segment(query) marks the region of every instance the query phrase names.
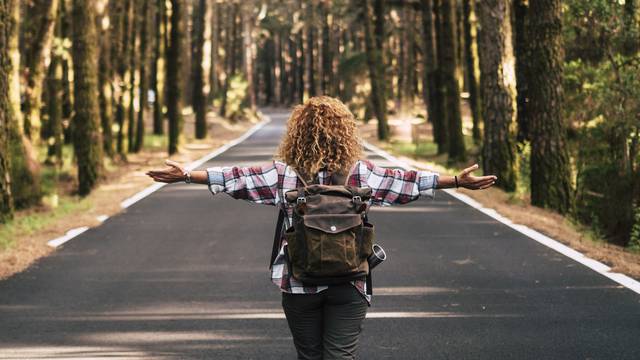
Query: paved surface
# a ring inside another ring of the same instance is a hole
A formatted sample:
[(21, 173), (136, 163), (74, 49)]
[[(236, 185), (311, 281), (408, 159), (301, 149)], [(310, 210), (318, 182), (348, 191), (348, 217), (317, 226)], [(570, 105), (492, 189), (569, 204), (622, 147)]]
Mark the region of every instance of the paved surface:
[[(51, 256), (36, 263), (28, 270), (0, 283), (0, 359), (106, 359), (151, 358), (172, 359), (295, 359), (291, 338), (281, 310), (279, 290), (269, 283), (267, 267), (276, 212), (274, 207), (253, 205), (222, 195), (213, 197), (204, 185), (168, 185), (97, 227), (70, 241)], [(434, 200), (419, 200), (403, 207), (382, 208), (372, 211), (371, 218), (378, 228), (378, 239), (390, 256), (375, 274), (374, 298), (361, 340), (361, 359), (640, 359), (640, 297), (597, 273), (529, 239), (440, 191)], [(286, 114), (274, 114), (273, 122), (204, 166), (268, 162), (282, 133)], [(384, 165), (382, 158), (370, 157)]]

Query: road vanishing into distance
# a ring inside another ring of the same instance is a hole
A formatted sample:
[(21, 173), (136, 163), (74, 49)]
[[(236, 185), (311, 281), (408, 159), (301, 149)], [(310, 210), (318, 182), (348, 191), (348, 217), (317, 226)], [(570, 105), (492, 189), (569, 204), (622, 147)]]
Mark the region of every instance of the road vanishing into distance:
[[(281, 307), (281, 293), (269, 280), (268, 265), (277, 210), (273, 207), (235, 200), (225, 194), (213, 196), (205, 185), (176, 184), (163, 187), (97, 227), (84, 232), (26, 270), (0, 283), (0, 359), (295, 359), (295, 350)], [(360, 359), (640, 359), (640, 295), (499, 222), (439, 190), (434, 199), (420, 199), (407, 205), (372, 209), (369, 220), (377, 226), (377, 241), (386, 249), (389, 259), (374, 271), (374, 297), (360, 340)], [(200, 167), (269, 163), (283, 132), (288, 112), (271, 112), (272, 121), (240, 143)], [(368, 157), (382, 166), (395, 165), (369, 152)]]

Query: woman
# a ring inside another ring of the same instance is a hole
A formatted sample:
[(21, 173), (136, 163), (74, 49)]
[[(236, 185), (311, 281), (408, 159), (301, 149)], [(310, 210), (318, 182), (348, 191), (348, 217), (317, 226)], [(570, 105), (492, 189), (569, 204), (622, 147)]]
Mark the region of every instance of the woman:
[[(198, 171), (187, 171), (177, 163), (167, 160), (168, 168), (146, 173), (156, 181), (170, 183), (183, 181), (210, 185), (211, 193), (225, 192), (235, 198), (263, 204), (281, 206), (288, 214), (287, 225), (291, 224), (292, 210), (283, 200), (286, 192), (302, 186), (301, 177), (308, 183), (330, 184), (331, 174), (346, 176), (347, 185), (372, 188), (371, 205), (405, 204), (416, 199), (421, 195), (433, 196), (433, 189), (439, 188), (464, 187), (470, 189), (486, 189), (496, 182), (496, 176), (472, 176), (471, 172), (477, 169), (477, 165), (467, 168), (456, 176), (445, 176), (433, 172), (384, 168), (362, 159), (362, 147), (353, 115), (343, 103), (333, 98), (322, 96), (310, 99), (303, 104), (295, 107), (288, 122), (286, 132), (277, 154), (278, 160), (262, 166), (242, 167), (216, 167)], [(371, 299), (367, 292), (365, 278), (344, 284), (324, 286), (306, 286), (289, 274), (284, 255), (287, 244), (284, 240), (271, 267), (271, 279), (282, 290), (282, 305), (292, 334), (299, 359), (355, 359), (358, 337)]]

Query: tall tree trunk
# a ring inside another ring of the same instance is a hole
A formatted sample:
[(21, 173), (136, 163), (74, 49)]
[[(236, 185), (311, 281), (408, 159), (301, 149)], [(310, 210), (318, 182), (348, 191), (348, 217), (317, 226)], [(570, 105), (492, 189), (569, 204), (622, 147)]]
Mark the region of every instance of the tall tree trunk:
[(321, 84), (322, 94), (334, 95), (332, 83), (333, 81), (333, 48), (331, 43), (330, 28), (328, 5), (325, 1), (320, 1), (320, 11), (322, 19), (322, 77)]
[[(375, 35), (373, 31), (372, 21), (373, 15), (371, 11), (370, 0), (361, 0), (360, 3), (362, 11), (362, 20), (364, 25), (365, 45), (367, 61), (371, 86), (371, 99), (375, 115), (378, 121), (378, 138), (386, 141), (389, 137), (389, 129), (386, 116), (386, 105), (384, 81), (384, 71), (383, 48), (377, 46), (382, 45), (382, 41), (384, 29), (383, 25), (377, 26)], [(382, 7), (382, 0), (373, 0), (376, 2), (374, 8), (379, 11)], [(385, 15), (382, 11), (376, 14), (376, 25), (378, 25), (377, 21)], [(377, 31), (382, 31), (378, 34)]]
[(11, 83), (11, 77), (12, 67), (10, 55), (10, 42), (12, 37), (13, 29), (16, 25), (13, 20), (12, 10), (15, 5), (14, 0), (0, 0), (0, 224), (4, 223), (13, 218), (14, 208), (13, 199), (11, 189), (11, 178), (9, 152), (10, 124), (15, 124), (14, 111), (9, 94)]
[(438, 98), (439, 89), (437, 85), (437, 68), (435, 48), (433, 20), (433, 4), (432, 0), (421, 0), (422, 20), (424, 45), (423, 68), (424, 66), (423, 79), (423, 91), (424, 101), (427, 106), (427, 118), (432, 124), (434, 141), (438, 144), (438, 148), (441, 148), (439, 137), (441, 134), (441, 125), (443, 121), (443, 111), (439, 97)]
[(485, 173), (494, 174), (498, 177), (496, 185), (510, 192), (516, 189), (515, 125), (514, 103), (515, 93), (515, 85), (513, 77), (514, 63), (511, 33), (510, 8), (509, 0), (483, 0), (478, 3), (479, 16), (481, 27), (479, 34), (479, 50), (481, 77), (481, 92), (483, 101), (482, 114), (485, 120), (483, 152), (483, 168)]
[(475, 143), (480, 143), (481, 137), (479, 124), (481, 120), (480, 106), (477, 77), (476, 74), (476, 55), (474, 44), (475, 37), (473, 35), (474, 24), (471, 19), (471, 14), (475, 7), (475, 0), (463, 0), (464, 32), (464, 53), (466, 72), (466, 81), (469, 94), (469, 102), (472, 118), (473, 125), (472, 134)]
[(225, 56), (226, 67), (225, 74), (226, 72), (225, 81), (223, 87), (222, 99), (221, 104), (220, 113), (224, 118), (227, 114), (228, 91), (232, 77), (235, 76), (236, 68), (237, 40), (237, 21), (239, 6), (236, 2), (228, 6), (229, 18), (227, 27), (225, 31), (225, 39), (226, 43)]
[(48, 140), (47, 138), (48, 147), (47, 162), (55, 164), (56, 168), (62, 167), (63, 163), (62, 151), (63, 145), (62, 104), (62, 58), (58, 55), (54, 55), (49, 66), (47, 82), (47, 92), (48, 134)]
[(306, 58), (304, 50), (304, 46), (302, 30), (300, 30), (296, 36), (295, 45), (296, 43), (297, 50), (295, 50), (299, 55), (294, 55), (296, 59), (296, 88), (297, 100), (300, 104), (304, 101), (305, 85), (304, 81), (305, 65), (305, 60)]
[(526, 114), (531, 136), (531, 201), (533, 205), (554, 209), (561, 213), (565, 213), (571, 210), (572, 202), (571, 174), (567, 143), (567, 127), (562, 118), (563, 92), (562, 84), (563, 76), (562, 21), (562, 3), (558, 0), (538, 0), (530, 2), (525, 34), (528, 43), (530, 57), (527, 65), (529, 70), (524, 73), (533, 75), (527, 79), (529, 100)]
[(46, 54), (50, 49), (53, 36), (53, 31), (58, 10), (59, 0), (52, 0), (42, 3), (43, 16), (35, 35), (31, 42), (26, 58), (28, 71), (25, 72), (26, 76), (25, 82), (26, 86), (25, 90), (24, 115), (24, 134), (30, 139), (37, 141), (41, 125), (40, 112), (41, 106), (40, 101), (42, 93), (42, 85), (45, 72), (44, 65), (44, 58)]
[(182, 0), (171, 0), (172, 7), (170, 44), (167, 50), (166, 84), (167, 90), (167, 113), (169, 121), (169, 140), (168, 153), (172, 155), (178, 152), (179, 140), (182, 130), (183, 123), (182, 116), (182, 101), (181, 97), (182, 87), (182, 83), (179, 75), (181, 71), (182, 62), (183, 44), (182, 4)]
[(517, 141), (522, 142), (530, 140), (529, 133), (529, 127), (526, 121), (528, 118), (526, 114), (528, 98), (527, 89), (527, 80), (531, 75), (525, 73), (527, 70), (527, 63), (530, 59), (528, 54), (527, 41), (525, 38), (525, 24), (527, 16), (528, 1), (524, 0), (514, 0), (513, 6), (514, 12), (514, 52), (516, 59), (515, 65), (516, 75), (516, 83), (517, 95), (516, 99), (517, 107)]
[(306, 47), (305, 51), (307, 55), (305, 64), (307, 72), (307, 92), (310, 97), (317, 96), (315, 74), (316, 72), (314, 62), (315, 58), (314, 54), (315, 36), (314, 13), (314, 1), (307, 1), (305, 6), (306, 8), (305, 22), (306, 26)]
[(148, 39), (148, 27), (149, 7), (149, 2), (152, 0), (144, 0), (142, 7), (142, 17), (140, 35), (140, 47), (139, 52), (140, 56), (139, 77), (139, 111), (137, 115), (137, 120), (135, 142), (134, 151), (139, 152), (143, 146), (145, 130), (144, 121), (145, 113), (148, 106), (148, 77), (146, 69), (149, 61), (149, 57), (147, 49)]
[(442, 39), (446, 45), (442, 46), (439, 53), (439, 66), (442, 71), (442, 75), (443, 87), (445, 91), (445, 96), (448, 136), (448, 153), (450, 162), (460, 161), (464, 161), (466, 157), (464, 140), (462, 132), (462, 124), (460, 108), (460, 95), (456, 76), (457, 64), (456, 50), (457, 48), (457, 26), (454, 0), (442, 0), (441, 8), (442, 22)]
[(245, 100), (249, 108), (253, 111), (256, 107), (256, 88), (254, 79), (255, 77), (254, 61), (253, 40), (252, 36), (253, 18), (251, 14), (252, 8), (246, 4), (241, 9), (241, 19), (242, 29), (244, 68), (247, 84), (247, 91)]
[(11, 59), (9, 85), (9, 98), (11, 102), (12, 116), (7, 116), (8, 140), (9, 147), (8, 154), (11, 183), (11, 191), (15, 208), (25, 208), (39, 202), (41, 197), (40, 166), (30, 141), (23, 133), (23, 124), (20, 109), (20, 91), (19, 70), (20, 66), (19, 35), (18, 27), (20, 16), (18, 1), (13, 0), (5, 3), (8, 10), (11, 15), (11, 19), (7, 28), (9, 36), (7, 40), (8, 44), (9, 58)]
[(446, 104), (446, 90), (444, 84), (444, 79), (442, 67), (443, 60), (442, 56), (445, 46), (449, 46), (443, 37), (442, 14), (441, 4), (442, 0), (434, 0), (434, 26), (436, 42), (437, 67), (435, 74), (435, 92), (434, 99), (438, 105), (435, 108), (439, 110), (441, 118), (434, 118), (438, 123), (434, 123), (434, 138), (437, 144), (437, 150), (438, 154), (443, 154), (447, 152), (449, 147), (449, 135), (447, 117), (448, 110)]
[(207, 134), (206, 113), (206, 100), (204, 92), (204, 70), (202, 65), (204, 45), (205, 40), (204, 35), (206, 7), (206, 0), (199, 0), (198, 10), (193, 12), (192, 53), (192, 90), (193, 108), (195, 115), (195, 138), (200, 139), (205, 138)]
[(118, 125), (118, 129), (116, 145), (116, 150), (119, 155), (124, 156), (124, 134), (126, 111), (125, 103), (126, 99), (126, 92), (127, 88), (126, 81), (128, 66), (129, 65), (127, 55), (129, 51), (130, 42), (129, 38), (130, 34), (131, 12), (131, 8), (133, 4), (133, 0), (126, 0), (124, 3), (120, 2), (115, 3), (123, 6), (118, 8), (117, 17), (117, 26), (119, 30), (113, 33), (117, 40), (115, 42), (117, 45), (112, 53), (113, 55), (112, 61), (118, 64), (118, 80), (116, 114), (116, 121)]
[(129, 93), (128, 122), (127, 141), (128, 139), (128, 152), (135, 152), (136, 122), (135, 99), (136, 88), (137, 59), (137, 47), (136, 49), (138, 35), (139, 19), (139, 3), (134, 0), (132, 8), (132, 14), (130, 19), (131, 23), (131, 34), (128, 57), (129, 55), (129, 67), (128, 76), (129, 80), (128, 89)]
[[(103, 12), (97, 16), (96, 25), (100, 34), (99, 38), (100, 44), (100, 51), (98, 72), (99, 93), (99, 102), (104, 153), (112, 159), (115, 154), (115, 150), (113, 145), (112, 122), (113, 113), (112, 109), (113, 99), (113, 93), (112, 84), (113, 72), (111, 62), (111, 52), (112, 40), (107, 29), (102, 29), (103, 20), (108, 19), (109, 13), (103, 8)], [(62, 25), (59, 19), (58, 27)], [(59, 36), (60, 31), (56, 30)]]
[(160, 91), (159, 80), (158, 76), (160, 71), (159, 64), (162, 55), (165, 50), (162, 40), (162, 34), (168, 30), (164, 28), (162, 20), (164, 16), (165, 8), (165, 0), (157, 0), (154, 10), (155, 11), (154, 36), (154, 44), (153, 57), (151, 63), (150, 84), (150, 88), (154, 95), (153, 110), (153, 134), (160, 135), (164, 133), (164, 127), (162, 107), (162, 101), (164, 97)]
[(210, 61), (209, 84), (209, 91), (208, 98), (209, 102), (212, 102), (218, 93), (220, 87), (218, 69), (218, 65), (219, 59), (218, 52), (220, 40), (221, 10), (221, 6), (215, 2), (211, 2), (211, 46)]
[(74, 75), (74, 106), (75, 112), (73, 120), (73, 128), (74, 148), (78, 165), (78, 193), (83, 196), (88, 194), (97, 182), (102, 168), (102, 141), (99, 126), (98, 84), (97, 79), (97, 40), (95, 24), (95, 4), (89, 0), (73, 0), (73, 46), (72, 51)]

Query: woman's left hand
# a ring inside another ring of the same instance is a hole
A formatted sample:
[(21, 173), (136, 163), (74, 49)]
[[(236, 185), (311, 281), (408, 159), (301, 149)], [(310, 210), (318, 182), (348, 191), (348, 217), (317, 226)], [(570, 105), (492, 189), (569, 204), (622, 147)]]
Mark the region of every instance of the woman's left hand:
[(186, 172), (183, 166), (178, 163), (171, 160), (166, 160), (165, 163), (168, 167), (164, 169), (160, 170), (152, 170), (147, 172), (146, 175), (150, 176), (154, 181), (168, 183), (173, 183), (183, 181), (185, 181), (186, 177)]

